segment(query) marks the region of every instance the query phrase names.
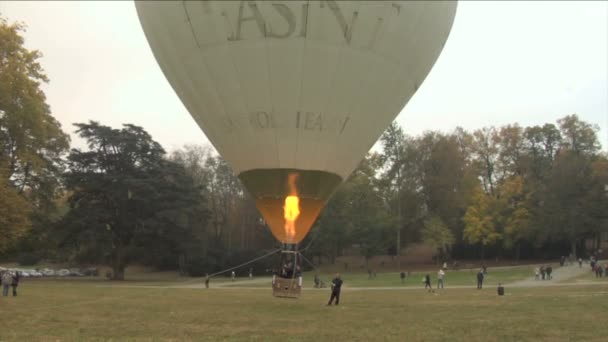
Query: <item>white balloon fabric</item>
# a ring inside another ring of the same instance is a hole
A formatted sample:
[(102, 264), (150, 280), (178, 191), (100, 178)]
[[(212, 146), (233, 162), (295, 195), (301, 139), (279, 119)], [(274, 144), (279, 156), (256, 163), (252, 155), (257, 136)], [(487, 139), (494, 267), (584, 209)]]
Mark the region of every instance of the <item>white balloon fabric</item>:
[(155, 57), (168, 80), (188, 110), (218, 151), (231, 165), (237, 174), (250, 170), (277, 169), (315, 170), (339, 175), (344, 181), (420, 86), (440, 54), (451, 29), (457, 5), (454, 1), (139, 1), (135, 3), (141, 24)]

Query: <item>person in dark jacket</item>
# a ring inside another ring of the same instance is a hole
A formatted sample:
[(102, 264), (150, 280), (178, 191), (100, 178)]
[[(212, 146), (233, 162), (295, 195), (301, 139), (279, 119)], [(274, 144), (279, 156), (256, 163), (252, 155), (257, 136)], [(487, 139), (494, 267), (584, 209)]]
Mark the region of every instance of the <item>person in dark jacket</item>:
[(551, 274), (552, 272), (552, 265), (551, 267), (550, 265), (546, 267), (547, 280), (551, 280), (552, 278)]
[(426, 274), (425, 277), (425, 289), (427, 289), (432, 290), (431, 279), (429, 274)]
[(477, 274), (477, 289), (482, 289), (482, 288), (484, 277), (483, 269), (480, 269), (478, 273)]
[(331, 287), (331, 294), (330, 299), (327, 305), (331, 305), (335, 298), (335, 305), (339, 305), (341, 287), (343, 282), (340, 277), (340, 273), (336, 273), (336, 277), (332, 280)]
[(13, 296), (17, 296), (17, 287), (19, 283), (20, 277), (20, 272), (18, 271), (16, 271), (14, 275), (12, 277), (12, 284), (11, 282), (12, 292)]

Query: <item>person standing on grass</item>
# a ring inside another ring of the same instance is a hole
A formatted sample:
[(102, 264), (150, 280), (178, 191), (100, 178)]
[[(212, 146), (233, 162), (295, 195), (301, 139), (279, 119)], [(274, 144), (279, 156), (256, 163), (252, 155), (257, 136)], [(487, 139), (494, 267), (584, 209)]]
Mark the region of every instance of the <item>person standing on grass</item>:
[(3, 296), (8, 296), (9, 288), (12, 284), (13, 280), (13, 278), (9, 271), (7, 270), (6, 272), (5, 270), (1, 277), (1, 281), (3, 290)]
[(12, 280), (11, 284), (12, 288), (12, 294), (13, 296), (17, 296), (17, 288), (19, 283), (20, 277), (20, 272), (18, 271), (17, 270), (13, 276), (12, 275)]
[(544, 265), (543, 264), (540, 268), (541, 276), (542, 276), (542, 280), (545, 280), (546, 270)]
[(444, 278), (445, 272), (441, 268), (438, 272), (437, 277), (438, 275), (438, 282), (437, 286), (438, 290), (439, 288), (443, 289), (444, 287)]
[(341, 278), (339, 273), (336, 273), (336, 277), (332, 280), (331, 287), (331, 294), (330, 299), (327, 305), (330, 306), (334, 300), (335, 298), (335, 305), (339, 305), (341, 287), (343, 282)]
[(551, 280), (552, 266), (548, 265), (546, 269), (547, 277), (548, 280)]
[(477, 289), (482, 289), (482, 288), (484, 277), (483, 269), (480, 269), (478, 273), (477, 274)]
[(405, 276), (405, 272), (401, 271), (400, 275), (401, 283), (404, 284)]
[(425, 279), (425, 289), (427, 289), (432, 290), (431, 279), (429, 274), (426, 274)]

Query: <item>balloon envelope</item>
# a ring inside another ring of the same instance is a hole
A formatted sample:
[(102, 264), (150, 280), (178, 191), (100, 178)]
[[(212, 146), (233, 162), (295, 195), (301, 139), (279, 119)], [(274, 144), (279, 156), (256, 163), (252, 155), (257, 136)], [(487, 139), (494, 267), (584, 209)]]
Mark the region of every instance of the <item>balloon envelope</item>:
[[(166, 77), (195, 120), (221, 155), (229, 162), (246, 187), (256, 199), (256, 203), (277, 238), (284, 242), (297, 243), (303, 238), (335, 188), (348, 176), (419, 87), (440, 54), (450, 31), (456, 10), (456, 2), (358, 1), (150, 1), (135, 3), (141, 24), (154, 54)], [(301, 209), (296, 222), (296, 234), (289, 234), (286, 227), (285, 198), (295, 191), (287, 179), (296, 174), (295, 188)]]

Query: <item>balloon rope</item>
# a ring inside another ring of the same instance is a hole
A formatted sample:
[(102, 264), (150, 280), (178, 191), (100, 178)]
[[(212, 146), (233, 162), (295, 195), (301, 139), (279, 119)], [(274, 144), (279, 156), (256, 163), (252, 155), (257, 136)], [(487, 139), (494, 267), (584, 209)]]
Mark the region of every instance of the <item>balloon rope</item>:
[(274, 250), (264, 255), (246, 262), (242, 264), (223, 270), (209, 275), (209, 278), (213, 277), (220, 274), (231, 271), (238, 268), (242, 267), (257, 261), (263, 259), (276, 253), (281, 250), (280, 248), (275, 250)]
[(318, 268), (310, 261), (301, 253), (298, 254), (304, 259), (302, 260), (304, 260), (310, 264), (313, 268), (315, 270)]
[(309, 248), (310, 248), (312, 244), (316, 239), (318, 234), (314, 234), (316, 235), (313, 235), (311, 239), (307, 245), (306, 247), (299, 251), (301, 253), (305, 251)]

